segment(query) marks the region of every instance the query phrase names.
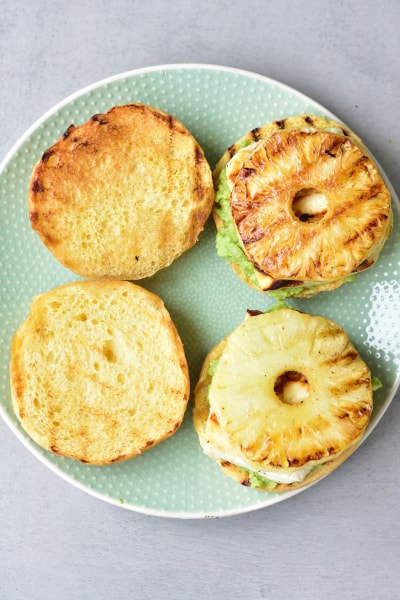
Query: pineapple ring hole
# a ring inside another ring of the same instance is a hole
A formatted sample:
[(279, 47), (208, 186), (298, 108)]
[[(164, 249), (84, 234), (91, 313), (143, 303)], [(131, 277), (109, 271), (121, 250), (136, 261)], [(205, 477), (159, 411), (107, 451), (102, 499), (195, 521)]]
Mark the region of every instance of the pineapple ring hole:
[(292, 202), (292, 211), (296, 218), (305, 223), (311, 223), (320, 221), (326, 213), (328, 209), (328, 199), (324, 194), (315, 188), (301, 188), (295, 195)]
[(300, 404), (307, 399), (311, 391), (311, 387), (306, 378), (302, 373), (295, 371), (286, 371), (279, 376), (275, 381), (274, 390), (281, 402), (288, 405), (295, 405)]

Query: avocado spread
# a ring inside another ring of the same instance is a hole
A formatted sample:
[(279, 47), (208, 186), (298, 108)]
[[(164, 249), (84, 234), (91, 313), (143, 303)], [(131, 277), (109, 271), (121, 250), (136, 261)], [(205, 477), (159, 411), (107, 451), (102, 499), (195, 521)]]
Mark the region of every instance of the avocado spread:
[(372, 375), (371, 380), (372, 391), (375, 391), (381, 388), (382, 388), (383, 385), (379, 378), (375, 376), (373, 376)]
[(249, 473), (249, 481), (251, 485), (251, 487), (255, 488), (259, 488), (266, 487), (271, 489), (277, 486), (277, 482), (271, 480), (265, 477), (263, 477), (257, 473), (253, 471), (248, 471)]
[(226, 259), (230, 262), (238, 265), (246, 277), (254, 284), (258, 287), (258, 283), (256, 277), (254, 267), (247, 258), (240, 244), (239, 240), (231, 214), (230, 205), (230, 192), (227, 181), (226, 174), (226, 167), (224, 167), (220, 174), (215, 199), (217, 206), (215, 210), (217, 214), (225, 225), (217, 232), (216, 241), (216, 247), (218, 256)]
[(208, 374), (212, 377), (215, 375), (218, 364), (220, 359), (218, 358), (211, 361), (211, 362), (208, 369)]

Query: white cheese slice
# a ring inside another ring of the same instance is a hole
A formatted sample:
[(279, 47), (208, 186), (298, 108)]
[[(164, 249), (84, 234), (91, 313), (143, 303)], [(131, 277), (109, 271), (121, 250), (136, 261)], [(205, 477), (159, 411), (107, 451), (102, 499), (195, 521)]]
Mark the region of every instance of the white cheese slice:
[(270, 480), (278, 483), (289, 484), (291, 483), (302, 482), (315, 466), (314, 464), (296, 468), (288, 469), (282, 469), (274, 471), (255, 470), (254, 466), (246, 462), (243, 458), (229, 454), (224, 452), (216, 451), (210, 443), (206, 443), (203, 448), (204, 452), (211, 458), (215, 460), (220, 460), (229, 462), (239, 467), (244, 468)]

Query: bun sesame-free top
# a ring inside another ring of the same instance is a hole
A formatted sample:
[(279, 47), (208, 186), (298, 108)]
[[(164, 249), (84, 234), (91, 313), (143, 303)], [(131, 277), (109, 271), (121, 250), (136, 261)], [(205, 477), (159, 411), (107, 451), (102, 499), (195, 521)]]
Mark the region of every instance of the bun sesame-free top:
[(12, 338), (10, 367), (13, 408), (23, 428), (34, 441), (48, 451), (91, 464), (104, 465), (135, 457), (174, 434), (181, 425), (189, 397), (189, 375), (182, 342), (168, 311), (159, 297), (138, 285), (123, 281), (94, 282), (78, 281), (57, 287), (34, 298), (28, 315)]
[(193, 136), (180, 121), (160, 110), (140, 103), (112, 107), (107, 113), (92, 116), (86, 123), (76, 127), (71, 125), (57, 142), (45, 151), (33, 170), (29, 187), (28, 200), (31, 225), (46, 246), (62, 264), (82, 277), (93, 279), (112, 279), (135, 280), (150, 276), (170, 264), (196, 242), (211, 211), (214, 197), (211, 171), (202, 149)]

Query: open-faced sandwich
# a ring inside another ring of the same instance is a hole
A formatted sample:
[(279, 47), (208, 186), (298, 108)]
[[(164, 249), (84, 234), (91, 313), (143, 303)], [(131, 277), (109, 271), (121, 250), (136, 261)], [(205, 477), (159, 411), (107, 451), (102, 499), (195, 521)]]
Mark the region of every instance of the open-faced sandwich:
[(251, 486), (261, 490), (278, 492), (298, 489), (321, 479), (337, 467), (356, 449), (363, 437), (373, 409), (373, 385), (370, 370), (341, 327), (328, 319), (302, 313), (296, 310), (279, 305), (266, 313), (250, 312), (242, 324), (215, 347), (206, 357), (195, 391), (194, 423), (202, 449), (210, 458), (218, 462), (224, 473), (246, 486)]
[(390, 195), (377, 166), (358, 136), (337, 122), (321, 116), (303, 115), (275, 121), (253, 130), (227, 149), (214, 170), (216, 201), (213, 213), (217, 227), (217, 250), (219, 255), (228, 259), (237, 274), (253, 287), (282, 299), (288, 296), (309, 296), (322, 291), (332, 290), (353, 279), (356, 273), (373, 266), (392, 229), (392, 215)]

